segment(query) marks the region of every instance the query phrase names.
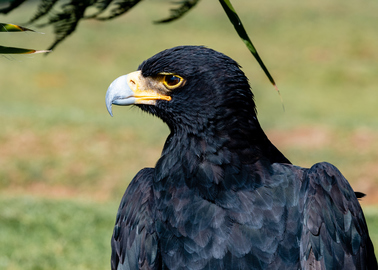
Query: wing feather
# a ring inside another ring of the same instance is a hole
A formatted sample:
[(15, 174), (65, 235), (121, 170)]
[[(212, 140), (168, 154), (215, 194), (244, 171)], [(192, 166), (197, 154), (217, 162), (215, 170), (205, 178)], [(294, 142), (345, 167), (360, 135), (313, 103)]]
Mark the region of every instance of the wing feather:
[(158, 269), (160, 257), (158, 247), (158, 243), (154, 221), (154, 200), (152, 186), (154, 174), (154, 169), (149, 168), (141, 170), (132, 181), (126, 191), (121, 201), (117, 215), (113, 235), (111, 241), (112, 248), (111, 265), (113, 270), (130, 269)]
[(304, 207), (303, 214), (303, 226), (300, 245), (301, 255), (301, 265), (303, 269), (309, 269), (315, 265), (321, 269), (343, 269), (346, 267), (349, 269), (377, 269), (377, 262), (374, 255), (374, 249), (368, 234), (368, 230), (363, 213), (357, 198), (353, 190), (347, 181), (336, 167), (328, 163), (318, 163), (308, 170), (301, 189), (301, 198), (303, 198)]

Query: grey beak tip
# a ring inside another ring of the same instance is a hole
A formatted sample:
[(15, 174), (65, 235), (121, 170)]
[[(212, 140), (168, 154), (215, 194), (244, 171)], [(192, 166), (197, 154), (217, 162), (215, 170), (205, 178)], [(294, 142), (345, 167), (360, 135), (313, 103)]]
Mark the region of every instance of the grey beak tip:
[(112, 116), (113, 118), (112, 107), (112, 103), (110, 102), (111, 103), (107, 102), (106, 104), (107, 110), (111, 117)]
[(112, 89), (109, 87), (106, 94), (105, 101), (107, 110), (111, 117), (112, 116), (113, 118), (112, 108), (113, 96), (110, 90)]
[(113, 104), (123, 106), (131, 105), (135, 103), (135, 97), (133, 97), (133, 92), (128, 85), (127, 81), (128, 75), (124, 75), (119, 77), (111, 83), (106, 93), (105, 99), (106, 107), (108, 111), (108, 112), (113, 118), (112, 107)]

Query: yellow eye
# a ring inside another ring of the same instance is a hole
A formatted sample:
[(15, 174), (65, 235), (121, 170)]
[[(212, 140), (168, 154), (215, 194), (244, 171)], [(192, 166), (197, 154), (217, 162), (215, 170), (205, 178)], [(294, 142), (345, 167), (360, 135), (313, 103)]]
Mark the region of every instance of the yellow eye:
[(179, 87), (184, 81), (185, 80), (181, 77), (177, 75), (173, 75), (169, 74), (170, 75), (164, 75), (163, 82), (165, 86), (169, 89), (173, 89)]

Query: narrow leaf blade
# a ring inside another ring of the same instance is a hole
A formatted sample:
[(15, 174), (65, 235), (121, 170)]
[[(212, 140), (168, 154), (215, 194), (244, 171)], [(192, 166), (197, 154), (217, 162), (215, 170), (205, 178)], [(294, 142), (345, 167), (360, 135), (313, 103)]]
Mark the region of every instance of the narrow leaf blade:
[(49, 50), (40, 50), (28, 49), (22, 48), (10, 47), (0, 46), (0, 54), (26, 54), (43, 53), (47, 53), (51, 51)]
[(249, 37), (240, 19), (232, 5), (230, 1), (231, 0), (219, 0), (221, 4), (229, 19), (233, 25), (239, 36), (245, 44), (257, 61), (272, 84), (278, 92), (279, 92), (278, 88), (273, 78), (260, 57), (257, 51)]
[(17, 25), (13, 24), (10, 24), (0, 23), (0, 32), (19, 32), (28, 31), (35, 32), (34, 30)]

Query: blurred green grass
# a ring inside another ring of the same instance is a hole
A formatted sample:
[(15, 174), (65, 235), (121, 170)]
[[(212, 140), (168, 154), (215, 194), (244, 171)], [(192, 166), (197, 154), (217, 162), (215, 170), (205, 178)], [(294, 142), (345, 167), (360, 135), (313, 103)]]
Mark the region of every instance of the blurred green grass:
[[(21, 269), (26, 270), (75, 269), (79, 270), (86, 269), (110, 269), (110, 240), (115, 213), (113, 213), (117, 206), (114, 202), (103, 203), (84, 200), (68, 200), (44, 199), (27, 196), (12, 197), (7, 196), (0, 198), (0, 243), (0, 269), (17, 270)], [(378, 239), (378, 209), (370, 207), (364, 210), (367, 221), (370, 225), (370, 234), (374, 239)]]
[[(107, 113), (104, 102), (105, 91), (114, 78), (135, 70), (143, 60), (164, 49), (178, 45), (205, 45), (228, 55), (240, 63), (249, 79), (255, 95), (261, 124), (271, 139), (295, 165), (308, 166), (320, 161), (327, 161), (337, 165), (355, 189), (369, 194), (362, 202), (364, 207), (369, 204), (378, 204), (378, 135), (377, 102), (378, 63), (377, 1), (367, 0), (362, 4), (353, 0), (301, 2), (291, 0), (261, 1), (232, 1), (263, 60), (278, 84), (286, 107), (283, 113), (279, 97), (262, 71), (238, 37), (219, 4), (211, 1), (201, 1), (195, 9), (179, 21), (165, 25), (153, 25), (152, 21), (161, 19), (168, 15), (169, 6), (166, 1), (142, 1), (125, 16), (110, 22), (82, 21), (76, 32), (47, 56), (16, 56), (0, 58), (0, 191), (4, 204), (16, 213), (13, 218), (23, 228), (23, 215), (29, 215), (37, 224), (52, 215), (49, 227), (59, 226), (62, 214), (68, 231), (59, 232), (61, 236), (87, 225), (85, 218), (69, 221), (68, 212), (76, 216), (88, 212), (103, 219), (92, 234), (106, 243), (88, 249), (88, 256), (79, 264), (75, 254), (61, 256), (68, 260), (60, 267), (53, 257), (59, 255), (63, 247), (47, 250), (48, 242), (53, 246), (54, 236), (49, 233), (41, 241), (26, 234), (21, 238), (16, 229), (9, 229), (5, 240), (12, 248), (0, 261), (8, 269), (66, 269), (76, 263), (83, 269), (95, 268), (94, 264), (108, 263), (110, 237), (117, 204), (130, 180), (141, 168), (155, 165), (169, 130), (160, 121), (133, 108), (115, 107), (113, 119)], [(1, 34), (0, 39), (2, 45), (46, 49), (54, 39), (50, 29), (37, 29), (46, 33)], [(33, 7), (25, 5), (20, 11), (6, 17), (0, 16), (2, 22), (23, 23)], [(16, 264), (14, 254), (23, 249), (37, 248), (33, 263), (21, 261)], [(369, 209), (368, 220), (374, 241), (378, 243), (377, 211)], [(32, 211), (23, 212), (27, 204), (33, 205), (38, 214)], [(22, 247), (22, 238), (31, 243)], [(76, 243), (72, 242), (68, 247), (74, 251)], [(12, 227), (0, 221), (0, 232), (3, 226)], [(3, 208), (0, 212), (1, 217), (8, 213)], [(92, 264), (90, 253), (95, 259)]]
[(110, 269), (110, 241), (113, 216), (110, 211), (117, 208), (116, 204), (83, 201), (57, 200), (49, 200), (29, 197), (0, 198), (0, 243), (0, 269), (99, 269)]

